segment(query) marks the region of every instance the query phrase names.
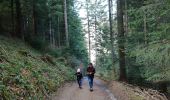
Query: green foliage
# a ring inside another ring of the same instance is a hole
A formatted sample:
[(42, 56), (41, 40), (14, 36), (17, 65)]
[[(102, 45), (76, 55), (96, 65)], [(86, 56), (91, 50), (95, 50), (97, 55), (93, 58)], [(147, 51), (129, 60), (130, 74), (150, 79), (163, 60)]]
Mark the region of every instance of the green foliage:
[[(153, 87), (158, 89), (157, 86), (160, 89), (164, 89), (158, 85), (162, 82), (163, 82), (168, 85), (170, 80), (170, 73), (170, 62), (169, 64), (170, 58), (170, 54), (169, 56), (170, 50), (170, 42), (169, 44), (170, 36), (170, 23), (169, 18), (170, 18), (169, 14), (170, 8), (169, 0), (165, 0), (161, 1), (157, 0), (143, 0), (145, 1), (137, 0), (126, 0), (127, 2), (127, 9), (124, 8), (128, 15), (128, 33), (125, 33), (126, 39), (125, 47), (126, 57), (126, 66), (128, 82), (140, 85), (146, 86), (151, 85), (148, 87)], [(97, 74), (101, 76), (105, 79), (117, 79), (117, 76), (119, 76), (119, 66), (118, 50), (117, 41), (118, 39), (117, 34), (114, 34), (114, 56), (113, 54), (114, 60), (114, 64), (112, 64), (111, 57), (111, 53), (109, 37), (109, 27), (107, 22), (103, 22), (98, 29), (100, 29), (99, 30), (96, 41), (97, 46), (97, 63), (96, 61), (97, 67)], [(115, 33), (117, 33), (116, 28), (117, 27), (113, 27)], [(116, 77), (112, 78), (113, 72)], [(117, 26), (117, 23), (113, 23), (114, 25), (112, 26)], [(164, 88), (169, 88), (165, 86)]]
[(44, 37), (37, 37), (39, 38), (35, 37), (31, 39), (30, 38), (29, 42), (32, 47), (38, 50), (41, 50), (42, 51), (46, 49), (48, 45), (48, 43), (42, 38)]
[[(1, 36), (0, 37), (0, 97), (6, 99), (46, 99), (46, 96), (57, 90), (57, 88), (61, 85), (66, 81), (69, 81), (74, 79), (74, 73), (72, 68), (67, 66), (63, 63), (52, 57), (50, 58), (49, 59), (53, 60), (54, 64), (44, 61), (42, 54), (37, 51), (32, 49), (31, 47), (25, 46), (25, 44), (18, 40), (17, 41), (5, 38)], [(47, 58), (45, 59), (48, 61)]]
[[(45, 95), (46, 96), (57, 89), (56, 88), (62, 84), (66, 81), (72, 80), (74, 78), (73, 73), (73, 69), (81, 63), (84, 63), (86, 67), (88, 61), (87, 50), (85, 43), (84, 36), (82, 29), (81, 22), (76, 11), (75, 10), (74, 6), (75, 0), (67, 1), (68, 24), (69, 28), (70, 47), (66, 49), (66, 40), (64, 16), (64, 4), (63, 0), (17, 0), (18, 2), (17, 4), (15, 0), (4, 0), (0, 2), (0, 34), (8, 35), (13, 37), (17, 37), (23, 40), (23, 41), (8, 39), (0, 36), (0, 70), (1, 74), (0, 81), (0, 87), (1, 91), (0, 98), (2, 97), (5, 99), (45, 99)], [(31, 45), (31, 48), (24, 45), (24, 40)], [(44, 54), (39, 53), (37, 50), (41, 51)], [(16, 32), (19, 28), (21, 32)], [(32, 47), (36, 50), (32, 50)]]
[[(64, 55), (65, 54), (69, 54), (76, 57), (78, 60), (86, 64), (87, 64), (88, 59), (87, 54), (87, 50), (84, 37), (85, 34), (82, 31), (81, 20), (80, 20), (77, 12), (75, 6), (75, 0), (73, 0), (67, 1), (67, 9), (68, 27), (70, 47), (66, 49), (66, 36), (65, 32), (64, 9), (64, 4), (63, 0), (18, 0), (20, 4), (20, 9), (19, 9), (21, 13), (20, 26), (17, 25), (18, 21), (17, 16), (17, 5), (14, 0), (5, 0), (7, 1), (2, 0), (0, 4), (0, 34), (9, 35), (13, 36), (14, 37), (20, 36), (19, 38), (22, 39), (28, 43), (34, 48), (38, 50), (43, 51), (43, 53), (48, 53), (54, 55), (55, 57), (59, 57)], [(21, 33), (16, 33), (17, 30), (19, 26), (21, 30)], [(16, 34), (21, 34), (21, 36), (20, 35)]]
[(75, 56), (78, 60), (82, 62), (86, 65), (87, 65), (88, 57), (87, 50), (85, 42), (85, 35), (82, 30), (83, 29), (81, 23), (82, 25), (80, 18), (79, 20), (78, 15), (72, 8), (71, 10), (72, 6), (68, 7), (70, 8), (69, 11), (68, 16), (69, 30), (70, 42), (70, 46), (69, 50), (70, 54)]
[[(154, 0), (148, 0), (142, 1), (130, 0), (132, 1), (128, 1), (128, 30), (126, 48), (126, 64), (128, 80), (131, 83), (152, 87), (162, 90), (165, 92), (167, 92), (168, 84), (169, 80), (170, 81), (169, 77), (170, 70), (169, 72), (170, 67), (169, 58), (170, 58), (169, 53), (169, 44), (170, 36), (169, 32), (170, 28), (169, 21), (169, 10), (170, 6), (167, 2), (169, 1), (167, 0), (162, 1)], [(166, 87), (166, 85), (162, 88), (161, 86), (155, 84), (161, 84), (161, 82), (167, 85)], [(134, 4), (138, 3), (138, 5)]]
[(169, 43), (156, 43), (158, 44), (153, 44), (149, 46), (145, 47), (141, 46), (137, 48), (131, 52), (132, 58), (134, 54), (136, 58), (135, 64), (139, 65), (137, 66), (141, 66), (143, 67), (139, 67), (140, 73), (143, 78), (149, 81), (157, 82), (162, 81), (168, 81), (170, 80), (169, 78), (170, 62), (169, 64), (170, 57), (169, 53), (170, 47)]
[(55, 57), (60, 57), (64, 54), (63, 53), (62, 49), (58, 48), (60, 49), (50, 49), (48, 52), (49, 54)]
[[(114, 45), (114, 53), (113, 52), (114, 60), (114, 64), (113, 66), (113, 61), (110, 59), (112, 59), (111, 50), (110, 36), (109, 31), (109, 24), (106, 22), (102, 24), (101, 25), (99, 28), (100, 32), (98, 34), (96, 38), (97, 42), (96, 40), (97, 43), (96, 44), (100, 47), (97, 47), (97, 55), (96, 64), (97, 74), (105, 79), (110, 80), (116, 80), (118, 78), (119, 70), (117, 60), (118, 60), (117, 56), (118, 56), (116, 51), (117, 49), (115, 47), (117, 45)], [(115, 32), (115, 28), (114, 26), (114, 30)]]

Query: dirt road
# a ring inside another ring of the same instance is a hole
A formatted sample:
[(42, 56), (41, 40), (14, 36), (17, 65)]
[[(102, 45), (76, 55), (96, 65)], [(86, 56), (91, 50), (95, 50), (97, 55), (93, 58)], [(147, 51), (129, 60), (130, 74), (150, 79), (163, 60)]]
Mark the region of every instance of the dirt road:
[(61, 91), (58, 93), (56, 93), (58, 94), (54, 96), (53, 95), (52, 100), (116, 100), (112, 93), (108, 90), (102, 82), (101, 80), (97, 79), (94, 80), (94, 91), (92, 92), (89, 91), (88, 81), (86, 77), (83, 80), (83, 89), (79, 89), (77, 84), (76, 82), (67, 84), (62, 88), (57, 91)]

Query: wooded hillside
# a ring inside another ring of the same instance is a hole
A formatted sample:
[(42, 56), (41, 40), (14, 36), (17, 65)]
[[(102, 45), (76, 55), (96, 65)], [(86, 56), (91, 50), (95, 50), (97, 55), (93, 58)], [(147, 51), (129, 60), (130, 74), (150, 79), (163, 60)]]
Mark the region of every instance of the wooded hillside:
[[(141, 87), (155, 89), (168, 95), (170, 94), (170, 0), (93, 0), (16, 0), (0, 0), (0, 36), (0, 49), (0, 71), (2, 72), (0, 80), (0, 88), (2, 92), (1, 96), (5, 98), (22, 97), (24, 93), (31, 96), (35, 92), (42, 94), (50, 93), (52, 88), (57, 86), (61, 82), (55, 77), (54, 79), (53, 75), (60, 74), (60, 69), (65, 70), (67, 74), (63, 76), (61, 83), (68, 79), (64, 77), (67, 76), (72, 72), (72, 68), (75, 68), (83, 63), (85, 69), (88, 63), (92, 62), (96, 69), (96, 75), (103, 79), (111, 81), (114, 80), (124, 82)], [(38, 89), (33, 88), (37, 83), (27, 86), (27, 83), (32, 82), (26, 77), (22, 77), (22, 74), (33, 75), (35, 74), (36, 78), (44, 78), (38, 76), (38, 74), (48, 76), (42, 81), (40, 80), (45, 86), (41, 89), (46, 92), (41, 93)], [(63, 69), (56, 64), (62, 62), (61, 66), (68, 66)], [(37, 50), (35, 56), (33, 53), (35, 48)], [(52, 78), (46, 74), (51, 72)], [(53, 82), (47, 83), (48, 78)], [(79, 14), (81, 14), (85, 17), (81, 18)], [(25, 43), (31, 47), (25, 47)], [(15, 94), (9, 95), (14, 92)], [(10, 85), (14, 82), (14, 85)], [(53, 87), (48, 87), (49, 85)], [(24, 91), (28, 89), (29, 91)]]

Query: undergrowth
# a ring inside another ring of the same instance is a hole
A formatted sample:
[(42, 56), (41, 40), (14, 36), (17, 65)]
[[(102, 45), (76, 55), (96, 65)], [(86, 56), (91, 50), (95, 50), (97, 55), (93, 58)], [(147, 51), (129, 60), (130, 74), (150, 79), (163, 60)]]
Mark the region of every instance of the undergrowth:
[(68, 64), (59, 61), (55, 58), (49, 55), (43, 55), (37, 51), (26, 45), (23, 41), (10, 39), (0, 36), (0, 99), (9, 100), (22, 100), (20, 99), (29, 100), (40, 100), (45, 99), (49, 96), (48, 95), (57, 90), (58, 87), (62, 85), (65, 81), (69, 81), (74, 79), (73, 69), (72, 68), (67, 66)]

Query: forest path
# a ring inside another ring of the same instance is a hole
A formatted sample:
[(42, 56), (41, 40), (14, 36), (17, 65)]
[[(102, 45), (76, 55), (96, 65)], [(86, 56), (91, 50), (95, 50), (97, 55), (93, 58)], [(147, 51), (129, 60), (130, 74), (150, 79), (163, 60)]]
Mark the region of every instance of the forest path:
[(53, 95), (51, 99), (54, 100), (116, 100), (112, 93), (110, 91), (104, 84), (100, 79), (96, 79), (95, 77), (94, 82), (94, 91), (92, 92), (89, 91), (88, 81), (87, 77), (84, 77), (83, 80), (83, 89), (79, 89), (77, 83), (75, 82), (66, 84), (64, 87), (59, 89), (58, 91), (61, 91), (54, 96)]

